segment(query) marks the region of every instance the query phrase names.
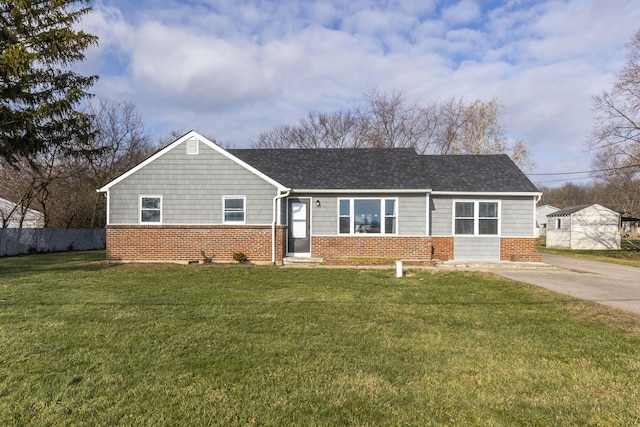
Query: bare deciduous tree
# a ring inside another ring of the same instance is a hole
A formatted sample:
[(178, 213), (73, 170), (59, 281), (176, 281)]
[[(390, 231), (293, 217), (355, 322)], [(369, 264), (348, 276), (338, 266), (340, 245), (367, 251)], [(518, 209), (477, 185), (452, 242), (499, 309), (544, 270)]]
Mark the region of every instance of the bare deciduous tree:
[(412, 147), (420, 154), (479, 154), (502, 153), (510, 154), (516, 163), (524, 167), (530, 167), (534, 164), (529, 159), (529, 153), (523, 141), (519, 140), (511, 144), (506, 135), (506, 130), (500, 122), (500, 107), (496, 99), (486, 103), (479, 100), (467, 105), (462, 98), (450, 98), (442, 102), (437, 101), (425, 106), (408, 102), (404, 94), (400, 92), (394, 92), (389, 95), (374, 89), (364, 94), (363, 100), (354, 103), (350, 111), (333, 113), (311, 112), (297, 123), (280, 125), (269, 131), (263, 132), (252, 146), (259, 148), (348, 148), (373, 147), (377, 148)]
[(587, 145), (595, 152), (594, 165), (597, 169), (601, 169), (603, 165), (627, 168), (631, 168), (640, 165), (640, 31), (637, 31), (627, 46), (628, 56), (626, 64), (619, 74), (612, 88), (593, 98), (595, 117), (594, 129)]
[(155, 148), (145, 130), (141, 116), (136, 112), (135, 104), (129, 101), (99, 100), (89, 107), (94, 137), (84, 144), (76, 143), (72, 155), (59, 147), (53, 146), (32, 158), (19, 158), (14, 166), (0, 163), (0, 194), (8, 195), (21, 206), (36, 209), (43, 213), (45, 227), (64, 227), (90, 228), (103, 226), (106, 216), (105, 197), (95, 190), (133, 167), (154, 152)]
[(612, 88), (593, 98), (593, 108), (595, 115), (594, 129), (587, 143), (593, 154), (592, 163), (593, 169), (600, 172), (595, 172), (594, 177), (606, 185), (608, 192), (603, 197), (614, 200), (618, 210), (640, 214), (640, 192), (637, 177), (640, 170), (640, 30), (633, 35), (627, 46), (627, 62), (617, 76)]

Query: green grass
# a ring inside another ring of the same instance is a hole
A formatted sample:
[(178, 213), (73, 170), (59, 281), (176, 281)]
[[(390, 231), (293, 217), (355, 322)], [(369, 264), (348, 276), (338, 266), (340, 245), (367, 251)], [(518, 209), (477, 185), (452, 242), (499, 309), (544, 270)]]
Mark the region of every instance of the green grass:
[(587, 259), (595, 261), (609, 262), (637, 267), (640, 267), (640, 241), (632, 241), (622, 240), (620, 250), (576, 250), (552, 248), (547, 248), (546, 243), (545, 236), (538, 238), (537, 247), (538, 252), (567, 256)]
[(0, 426), (77, 425), (238, 425), (369, 425), (522, 425), (613, 425), (628, 426), (640, 424), (640, 317), (483, 274), (416, 270), (398, 280), (394, 270), (332, 269), (298, 269), (248, 266), (104, 265), (104, 251), (0, 259)]

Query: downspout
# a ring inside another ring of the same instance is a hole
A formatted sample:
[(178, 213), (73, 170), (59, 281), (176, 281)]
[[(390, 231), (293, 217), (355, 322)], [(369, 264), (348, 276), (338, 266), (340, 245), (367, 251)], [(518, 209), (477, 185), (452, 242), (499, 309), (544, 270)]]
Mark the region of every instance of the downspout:
[[(285, 193), (276, 195), (273, 199), (273, 217), (271, 234), (272, 242), (272, 259), (271, 261), (275, 266), (276, 262), (276, 236), (275, 229), (277, 221), (277, 201), (289, 196), (291, 190), (286, 188)], [(281, 191), (283, 190), (278, 190)]]
[[(540, 231), (539, 224), (537, 228), (536, 226), (537, 222), (537, 203), (541, 200), (542, 196), (542, 193), (538, 193), (538, 194), (534, 196), (533, 213), (534, 222), (533, 226), (534, 228), (533, 232), (534, 231), (533, 235), (536, 236), (536, 230), (538, 230), (538, 234)], [(538, 235), (538, 239), (540, 237), (539, 233)], [(548, 229), (548, 223), (547, 225), (547, 231)]]

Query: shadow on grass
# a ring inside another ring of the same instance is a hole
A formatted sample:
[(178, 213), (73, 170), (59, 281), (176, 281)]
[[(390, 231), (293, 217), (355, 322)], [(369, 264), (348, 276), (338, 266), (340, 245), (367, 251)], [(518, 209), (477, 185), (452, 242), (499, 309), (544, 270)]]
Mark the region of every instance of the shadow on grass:
[(105, 261), (106, 257), (104, 249), (95, 251), (88, 251), (52, 253), (27, 255), (0, 258), (0, 279), (18, 276), (23, 277), (30, 275), (37, 274), (60, 272), (87, 271), (96, 271), (106, 266)]

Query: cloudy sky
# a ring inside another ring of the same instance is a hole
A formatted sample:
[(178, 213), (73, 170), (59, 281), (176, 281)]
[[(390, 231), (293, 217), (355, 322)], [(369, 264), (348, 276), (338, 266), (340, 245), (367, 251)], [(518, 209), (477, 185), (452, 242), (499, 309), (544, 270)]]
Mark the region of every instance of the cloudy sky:
[[(262, 0), (97, 0), (92, 11), (82, 22), (84, 30), (100, 36), (99, 46), (88, 50), (82, 72), (101, 75), (93, 90), (97, 96), (134, 101), (150, 132), (161, 139), (174, 130), (186, 131), (194, 129), (229, 147), (246, 148), (264, 131), (284, 123), (294, 123), (309, 111), (334, 111), (347, 108), (372, 87), (384, 92), (402, 91), (408, 99), (424, 104), (453, 96), (489, 101), (495, 97), (503, 107), (503, 122), (511, 139), (524, 139), (537, 165), (533, 174), (584, 171), (590, 169), (590, 156), (584, 144), (593, 126), (591, 97), (610, 87), (626, 59), (625, 45), (640, 27), (640, 4), (630, 0), (332, 0), (320, 1)], [(560, 185), (565, 178), (584, 184), (584, 174), (567, 175), (530, 175), (533, 181), (541, 185)]]

